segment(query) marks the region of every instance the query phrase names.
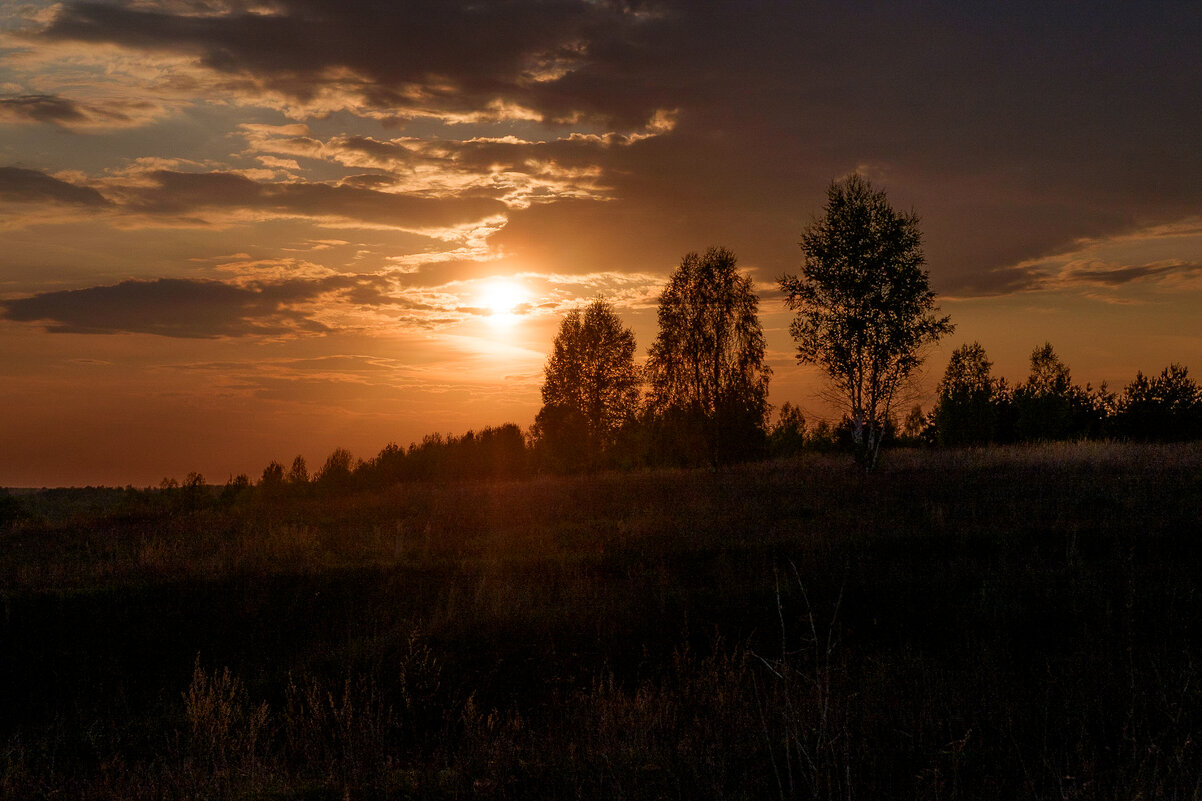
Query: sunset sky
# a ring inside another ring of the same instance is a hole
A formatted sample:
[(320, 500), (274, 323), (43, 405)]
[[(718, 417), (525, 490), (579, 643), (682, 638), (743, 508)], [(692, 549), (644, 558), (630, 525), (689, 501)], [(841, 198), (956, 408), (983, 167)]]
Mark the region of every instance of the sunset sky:
[(635, 331), (641, 359), (655, 335), (655, 303), (664, 280), (686, 252), (725, 245), (757, 282), (773, 368), (772, 403), (797, 402), (814, 418), (829, 414), (816, 373), (796, 366), (776, 277), (799, 268), (799, 232), (821, 209), (827, 184), (856, 170), (921, 218), (932, 285), (958, 331), (931, 353), (917, 396), (926, 406), (952, 347), (977, 339), (1010, 383), (1023, 379), (1031, 349), (1050, 340), (1080, 382), (1122, 384), (1177, 361), (1202, 373), (1202, 16), (1196, 3), (939, 3), (454, 0), (131, 0), (49, 3), (8, 0), (0, 5), (0, 486), (147, 485), (198, 470), (214, 483), (303, 453), (314, 468), (337, 446), (369, 459), (387, 443), (535, 418), (546, 352), (564, 311), (603, 293)]

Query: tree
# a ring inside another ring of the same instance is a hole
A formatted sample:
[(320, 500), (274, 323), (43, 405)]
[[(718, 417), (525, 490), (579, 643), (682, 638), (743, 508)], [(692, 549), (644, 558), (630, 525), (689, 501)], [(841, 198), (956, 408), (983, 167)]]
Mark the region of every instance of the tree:
[(258, 488), (263, 497), (273, 498), (278, 496), (283, 492), (285, 471), (281, 463), (273, 460), (270, 464), (265, 467), (262, 473)]
[(249, 492), (251, 486), (250, 477), (244, 473), (229, 478), (223, 488), (219, 497), (220, 505), (227, 506), (231, 506)]
[(323, 490), (329, 492), (347, 491), (351, 486), (355, 460), (350, 451), (344, 448), (336, 448), (327, 458), (325, 462), (314, 478), (313, 482)]
[(773, 456), (791, 456), (797, 454), (804, 448), (806, 439), (806, 421), (801, 408), (787, 401), (779, 409), (777, 421), (772, 427), (768, 436), (769, 449)]
[[(658, 311), (659, 333), (649, 352), (647, 376), (650, 387), (649, 407), (657, 419), (680, 438), (702, 442), (712, 464), (762, 450), (768, 409), (767, 394), (771, 371), (764, 363), (765, 342), (758, 316), (758, 301), (750, 277), (737, 272), (735, 255), (725, 248), (711, 247), (703, 256), (691, 252), (683, 258), (660, 298)], [(702, 456), (685, 452), (686, 458)]]
[(933, 432), (930, 415), (925, 414), (920, 404), (914, 404), (902, 424), (900, 440), (911, 446), (932, 444), (930, 436)]
[(303, 486), (307, 486), (311, 481), (306, 461), (302, 455), (297, 455), (293, 461), (286, 477), (286, 483), (294, 487)]
[(1164, 369), (1158, 377), (1150, 379), (1139, 372), (1134, 380), (1126, 387), (1117, 403), (1117, 428), (1122, 435), (1137, 439), (1178, 440), (1192, 439), (1202, 436), (1202, 388), (1189, 377), (1187, 368), (1175, 363)]
[(504, 479), (511, 480), (519, 478), (525, 473), (526, 461), (526, 439), (520, 427), (512, 422), (501, 425), (486, 427), (474, 437), (474, 446), (469, 454), (465, 454), (466, 468), (470, 474), (481, 478)]
[(1030, 359), (1030, 371), (1027, 381), (1015, 388), (1012, 399), (1015, 409), (1015, 421), (1016, 435), (1020, 440), (1054, 440), (1067, 438), (1072, 435), (1075, 400), (1074, 396), (1081, 391), (1073, 385), (1069, 368), (1059, 358), (1049, 342), (1033, 350)]
[(922, 362), (922, 350), (955, 329), (948, 316), (939, 317), (929, 285), (917, 215), (899, 213), (891, 207), (884, 192), (874, 191), (868, 180), (857, 174), (829, 185), (824, 215), (815, 219), (802, 233), (803, 264), (800, 275), (779, 278), (789, 308), (796, 312), (790, 331), (798, 346), (798, 362), (821, 366), (833, 385), (832, 398), (843, 406), (850, 420), (857, 459), (867, 468), (874, 466), (894, 400)]
[(546, 458), (560, 469), (595, 468), (615, 442), (618, 431), (633, 420), (637, 412), (641, 377), (634, 360), (635, 340), (633, 332), (624, 326), (611, 304), (602, 298), (596, 298), (582, 310), (571, 310), (563, 319), (544, 370), (545, 378), (542, 390), (543, 407), (536, 417), (534, 435)]
[(977, 342), (961, 346), (953, 351), (943, 377), (938, 386), (936, 405), (932, 415), (939, 444), (952, 446), (988, 444), (997, 437), (999, 386), (991, 372), (992, 364), (986, 357), (985, 349)]

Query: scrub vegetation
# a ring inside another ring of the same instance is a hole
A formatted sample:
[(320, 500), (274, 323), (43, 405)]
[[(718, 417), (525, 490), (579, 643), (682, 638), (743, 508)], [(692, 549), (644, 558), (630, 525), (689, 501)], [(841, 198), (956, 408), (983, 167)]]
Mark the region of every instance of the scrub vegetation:
[(1202, 446), (1196, 443), (1076, 442), (994, 446), (988, 449), (894, 449), (868, 474), (847, 454), (805, 450), (791, 457), (710, 468), (363, 484), (316, 480), (209, 487), (198, 477), (153, 490), (63, 490), (8, 496), (0, 507), (0, 796), (8, 798), (241, 798), (248, 799), (441, 798), (898, 798), (1197, 798), (1202, 791), (1202, 601), (1196, 571), (1202, 556)]

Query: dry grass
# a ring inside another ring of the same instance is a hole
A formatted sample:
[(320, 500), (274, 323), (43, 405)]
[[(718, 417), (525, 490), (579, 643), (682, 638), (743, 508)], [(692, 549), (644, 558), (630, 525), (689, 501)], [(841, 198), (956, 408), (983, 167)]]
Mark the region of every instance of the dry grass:
[(1201, 600), (1195, 570), (1202, 553), (1202, 447), (1084, 443), (961, 451), (893, 451), (870, 477), (837, 456), (812, 455), (723, 471), (668, 471), (454, 485), (406, 485), (375, 493), (159, 515), (84, 514), (23, 523), (1, 535), (0, 796), (15, 798), (458, 798), (1197, 798), (1202, 792)]

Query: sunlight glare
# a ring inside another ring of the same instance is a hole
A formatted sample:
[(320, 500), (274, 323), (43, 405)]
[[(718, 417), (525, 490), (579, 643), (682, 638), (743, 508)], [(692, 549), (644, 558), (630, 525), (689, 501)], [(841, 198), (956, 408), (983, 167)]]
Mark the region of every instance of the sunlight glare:
[(529, 296), (527, 291), (519, 285), (509, 281), (498, 280), (488, 283), (482, 291), (482, 304), (491, 311), (489, 321), (496, 325), (510, 325), (516, 321), (519, 315), (517, 311), (518, 307), (527, 301)]

